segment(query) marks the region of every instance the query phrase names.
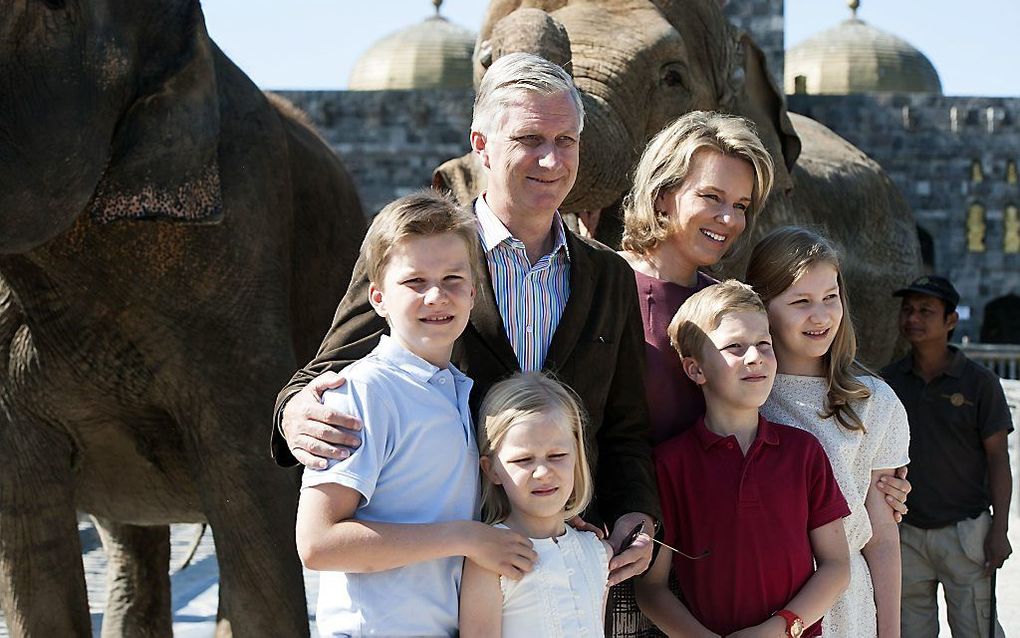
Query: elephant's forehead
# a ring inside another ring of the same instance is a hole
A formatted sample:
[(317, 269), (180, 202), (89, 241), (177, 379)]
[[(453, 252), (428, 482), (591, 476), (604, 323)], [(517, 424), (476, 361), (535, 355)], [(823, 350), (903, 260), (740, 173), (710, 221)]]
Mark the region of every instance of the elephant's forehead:
[(658, 9), (647, 2), (609, 2), (571, 3), (549, 14), (565, 26), (572, 40), (577, 36), (601, 34), (613, 36), (602, 43), (611, 47), (618, 36), (633, 41), (655, 42), (661, 39), (679, 39), (679, 34)]

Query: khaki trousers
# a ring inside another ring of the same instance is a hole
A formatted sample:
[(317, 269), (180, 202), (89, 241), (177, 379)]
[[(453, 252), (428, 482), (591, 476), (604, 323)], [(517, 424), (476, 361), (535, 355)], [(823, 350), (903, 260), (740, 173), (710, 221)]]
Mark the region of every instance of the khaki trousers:
[[(990, 604), (990, 578), (984, 575), (984, 541), (991, 524), (991, 515), (987, 512), (975, 518), (965, 520), (942, 528), (929, 530), (912, 527), (906, 524), (900, 525), (900, 534), (902, 561), (902, 599), (901, 620), (902, 638), (932, 638), (939, 635), (937, 599), (937, 584), (942, 583), (945, 594), (949, 624), (953, 638), (989, 638)], [(996, 622), (995, 638), (1004, 638), (1003, 628)]]

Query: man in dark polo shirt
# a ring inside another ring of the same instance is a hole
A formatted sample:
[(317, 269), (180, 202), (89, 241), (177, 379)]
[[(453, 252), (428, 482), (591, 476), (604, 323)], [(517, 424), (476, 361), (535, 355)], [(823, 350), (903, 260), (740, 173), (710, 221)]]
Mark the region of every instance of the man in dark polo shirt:
[[(902, 632), (903, 638), (937, 636), (939, 626), (936, 593), (938, 582), (944, 587), (950, 625), (954, 636), (990, 636), (991, 576), (1012, 552), (1007, 536), (1011, 481), (1006, 435), (1014, 429), (999, 378), (991, 371), (969, 360), (962, 352), (947, 343), (957, 322), (958, 292), (945, 277), (925, 276), (893, 294), (902, 299), (898, 328), (911, 346), (911, 354), (885, 368), (882, 374), (906, 407), (911, 431), (910, 453), (911, 505), (901, 527), (902, 569)], [(995, 636), (1003, 636), (1002, 628), (996, 623)]]

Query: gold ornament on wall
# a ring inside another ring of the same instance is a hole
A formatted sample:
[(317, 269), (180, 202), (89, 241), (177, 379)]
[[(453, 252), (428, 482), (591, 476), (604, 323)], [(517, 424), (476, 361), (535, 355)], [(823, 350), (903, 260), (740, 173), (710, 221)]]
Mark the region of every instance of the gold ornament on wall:
[(1013, 204), (1006, 205), (1004, 216), (1004, 234), (1003, 247), (1004, 253), (1020, 253), (1020, 211), (1017, 206)]
[(984, 179), (984, 175), (982, 165), (980, 160), (973, 160), (971, 165), (970, 178), (972, 183), (977, 184), (982, 183)]
[(968, 209), (967, 220), (967, 246), (969, 252), (985, 252), (985, 237), (986, 229), (985, 214), (986, 210), (984, 205), (975, 202), (970, 205)]

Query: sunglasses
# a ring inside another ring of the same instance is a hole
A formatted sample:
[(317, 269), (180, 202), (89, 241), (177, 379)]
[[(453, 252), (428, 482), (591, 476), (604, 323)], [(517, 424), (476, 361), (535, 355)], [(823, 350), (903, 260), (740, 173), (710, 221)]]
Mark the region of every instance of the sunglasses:
[[(705, 558), (710, 555), (710, 550), (705, 549), (701, 554), (694, 556), (689, 555), (673, 547), (654, 538), (652, 535), (645, 534), (651, 541), (670, 551), (690, 560), (697, 560)], [(624, 551), (632, 545), (641, 534), (645, 533), (645, 529), (644, 522), (641, 522), (630, 531), (622, 543), (620, 552)]]

